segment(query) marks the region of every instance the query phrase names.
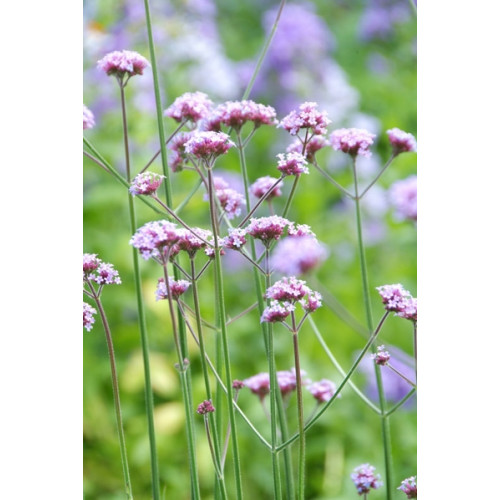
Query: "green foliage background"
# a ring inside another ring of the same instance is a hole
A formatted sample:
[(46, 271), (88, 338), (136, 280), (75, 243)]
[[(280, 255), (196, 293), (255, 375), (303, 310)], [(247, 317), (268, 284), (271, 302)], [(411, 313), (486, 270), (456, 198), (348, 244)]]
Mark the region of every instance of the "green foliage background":
[[(105, 288), (103, 298), (115, 344), (128, 451), (135, 499), (151, 499), (149, 453), (144, 402), (144, 382), (133, 280), (126, 189), (84, 157), (83, 164), (84, 214), (84, 252), (95, 253), (118, 269), (124, 284)], [(364, 2), (317, 0), (315, 6), (338, 40), (335, 57), (360, 95), (360, 110), (379, 118), (383, 131), (394, 126), (414, 133), (416, 129), (416, 61), (414, 51), (416, 19), (398, 25), (394, 36), (383, 42), (360, 43), (356, 33)], [(351, 470), (360, 463), (371, 462), (383, 476), (383, 456), (379, 419), (348, 386), (338, 400), (307, 435), (307, 497), (313, 499), (352, 499), (358, 497), (350, 479)], [(160, 268), (154, 263), (141, 261), (144, 297), (146, 302), (155, 403), (155, 418), (161, 479), (166, 499), (189, 499), (189, 477), (183, 409), (166, 302), (155, 302), (154, 292)], [(329, 249), (329, 258), (307, 280), (312, 287), (319, 281), (361, 324), (365, 324), (353, 211), (346, 210), (338, 191), (311, 168), (311, 175), (301, 177), (289, 219), (308, 224)], [(125, 498), (112, 399), (109, 364), (103, 330), (98, 319), (92, 332), (83, 334), (84, 372), (84, 495), (87, 500), (116, 500)], [(383, 218), (389, 229), (384, 240), (366, 249), (375, 321), (384, 313), (374, 286), (401, 282), (416, 297), (416, 229), (413, 224), (397, 222), (390, 211)], [(235, 61), (257, 55), (265, 38), (260, 22), (262, 11), (251, 1), (219, 0), (217, 21), (227, 55)], [(232, 324), (229, 331), (233, 378), (242, 379), (268, 369), (256, 310)], [(238, 419), (245, 498), (272, 498), (271, 458), (242, 420)], [(313, 316), (328, 344), (346, 371), (357, 351), (364, 346), (365, 338), (326, 305)], [(416, 474), (416, 412), (415, 408), (398, 411), (391, 419), (395, 481)], [(129, 99), (129, 130), (133, 146), (132, 165), (136, 173), (156, 151), (157, 134), (155, 113), (144, 112)], [(122, 135), (116, 83), (110, 78), (107, 85), (116, 87), (116, 112), (105, 114), (95, 128), (84, 133), (113, 165), (123, 168)], [(285, 131), (269, 128), (259, 130), (247, 150), (251, 182), (262, 175), (276, 175), (273, 143), (287, 139)], [(327, 377), (338, 383), (342, 380), (306, 323), (300, 337), (303, 367), (314, 381)], [(227, 314), (233, 317), (255, 301), (252, 276), (247, 267), (225, 273), (225, 291)], [(410, 323), (390, 316), (381, 334), (380, 343), (394, 345), (412, 354), (412, 331)], [(200, 417), (197, 432), (198, 457), (203, 499), (212, 499), (213, 469)], [(416, 172), (416, 155), (400, 155), (379, 182), (384, 188)], [(93, 19), (104, 33), (121, 19), (118, 2), (94, 2)], [(266, 418), (255, 396), (247, 390), (241, 390), (239, 404), (265, 436), (269, 435)], [(181, 68), (162, 68), (162, 86), (169, 105), (177, 95), (194, 90), (183, 87)], [(209, 228), (208, 208), (200, 190), (181, 214), (190, 224)], [(277, 369), (289, 369), (293, 364), (292, 340), (286, 330), (275, 328)], [(212, 275), (207, 272), (199, 284), (204, 317), (215, 322)], [(181, 202), (197, 178), (191, 171), (172, 176), (174, 207)], [(193, 342), (190, 347), (195, 406), (205, 398), (198, 352)], [(367, 60), (374, 51), (384, 56), (389, 63), (386, 74), (375, 74), (368, 69)], [(239, 173), (237, 151), (230, 151), (216, 167)], [(157, 217), (148, 207), (137, 201), (139, 226)], [(375, 149), (384, 160), (390, 152), (385, 134), (380, 134)], [(352, 184), (349, 168), (334, 173), (343, 186)], [(84, 86), (84, 102), (91, 102), (100, 89)], [(318, 153), (319, 164), (338, 154), (330, 150)], [(146, 42), (142, 46), (124, 47), (149, 57)], [(290, 428), (295, 428), (294, 398), (290, 402)], [(206, 329), (206, 337), (213, 359), (213, 333)], [(385, 498), (381, 490), (370, 493), (372, 500)], [(172, 120), (165, 120), (167, 134), (176, 127)], [(314, 405), (311, 397), (306, 400), (306, 417)], [(134, 96), (134, 78), (127, 87), (127, 95)], [(358, 373), (353, 379), (362, 387), (366, 380)], [(228, 465), (227, 477), (231, 490), (232, 470)], [(97, 61), (83, 61), (87, 69)], [(160, 164), (156, 161), (152, 170), (160, 172)], [(312, 88), (308, 100), (316, 100)], [(329, 130), (336, 128), (334, 115)], [(292, 186), (287, 179), (284, 192)]]

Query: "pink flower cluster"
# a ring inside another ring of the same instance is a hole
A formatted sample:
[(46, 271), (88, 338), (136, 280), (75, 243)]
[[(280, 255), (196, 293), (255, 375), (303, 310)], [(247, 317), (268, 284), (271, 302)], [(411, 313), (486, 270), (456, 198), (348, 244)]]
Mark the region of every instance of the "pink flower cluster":
[(273, 198), (278, 197), (282, 195), (280, 188), (284, 185), (282, 181), (278, 182), (279, 179), (269, 176), (265, 176), (257, 179), (250, 187), (250, 191), (256, 198), (260, 199), (275, 185), (271, 192), (267, 195), (267, 200), (271, 200)]
[(83, 106), (83, 130), (93, 128), (95, 124), (95, 121), (93, 113), (84, 105)]
[(262, 125), (275, 125), (277, 122), (275, 109), (270, 106), (256, 103), (250, 100), (245, 100), (241, 101), (228, 101), (218, 106), (207, 120), (205, 126), (207, 130), (220, 131), (222, 125), (233, 128), (239, 131), (246, 122), (253, 122), (254, 126), (258, 127)]
[(172, 171), (175, 172), (181, 171), (187, 159), (188, 159), (186, 150), (185, 149), (185, 145), (193, 136), (195, 132), (183, 132), (176, 135), (172, 140), (169, 146), (169, 148), (173, 151), (173, 155), (170, 164)]
[[(326, 402), (330, 400), (334, 395), (337, 390), (336, 384), (327, 379), (323, 379), (307, 386), (307, 389), (319, 403)], [(338, 397), (342, 396), (339, 393)]]
[(121, 284), (121, 280), (118, 271), (115, 270), (112, 264), (103, 262), (96, 254), (91, 254), (85, 253), (83, 256), (83, 279), (88, 282), (92, 281), (100, 285), (117, 284)]
[(198, 414), (204, 415), (208, 413), (212, 413), (216, 411), (211, 401), (207, 400), (205, 400), (198, 406), (197, 410), (196, 410)]
[(102, 59), (98, 61), (97, 66), (109, 75), (114, 75), (121, 79), (126, 75), (130, 77), (136, 75), (142, 75), (145, 68), (149, 66), (149, 62), (142, 56), (136, 52), (132, 51), (124, 50), (122, 51), (115, 51), (107, 54)]
[(393, 149), (393, 154), (397, 155), (404, 152), (416, 152), (417, 148), (417, 144), (415, 139), (413, 135), (409, 133), (403, 131), (397, 128), (393, 128), (387, 131), (388, 137)]
[(135, 177), (129, 190), (130, 193), (135, 196), (138, 195), (150, 195), (155, 193), (161, 184), (165, 176), (156, 173), (150, 172), (145, 172), (139, 174)]
[(407, 496), (407, 499), (412, 499), (417, 498), (417, 489), (416, 476), (412, 476), (402, 481), (400, 486), (396, 489), (403, 491)]
[(226, 154), (230, 147), (235, 146), (227, 134), (220, 132), (204, 131), (194, 133), (192, 136), (184, 145), (185, 152), (191, 154), (200, 159), (211, 160), (220, 155)]
[(229, 230), (229, 234), (221, 240), (221, 245), (222, 247), (234, 250), (239, 250), (246, 242), (246, 230), (238, 228), (234, 228)]
[(187, 121), (191, 121), (195, 123), (207, 117), (211, 111), (213, 103), (205, 93), (197, 91), (193, 93), (188, 92), (176, 98), (172, 104), (164, 111), (164, 115), (172, 118), (178, 122)]
[(386, 285), (377, 287), (378, 291), (386, 310), (389, 311), (395, 312), (397, 316), (417, 322), (417, 299), (412, 297), (410, 293), (406, 290), (405, 290), (401, 284), (394, 284), (392, 285)]
[[(248, 387), (252, 393), (257, 395), (262, 400), (270, 391), (270, 378), (268, 373), (263, 372), (246, 379), (243, 382), (244, 386)], [(296, 389), (296, 375), (295, 368), (291, 368), (290, 370), (284, 371), (277, 371), (276, 376), (278, 386), (283, 397), (287, 396)], [(301, 370), (301, 374), (302, 386), (310, 383), (309, 379), (305, 378), (307, 374), (304, 370)]]
[(294, 225), (289, 220), (279, 216), (273, 215), (272, 216), (257, 218), (251, 218), (250, 222), (246, 228), (246, 233), (257, 239), (261, 240), (264, 244), (268, 244), (273, 240), (278, 240), (284, 233), (286, 229)]
[(391, 204), (395, 210), (395, 214), (398, 220), (417, 220), (417, 176), (413, 175), (405, 179), (394, 182), (389, 190), (389, 199)]
[(271, 266), (274, 270), (286, 275), (298, 275), (306, 273), (313, 269), (326, 259), (327, 253), (326, 247), (320, 243), (315, 237), (310, 235), (292, 236), (289, 235), (278, 243), (271, 257)]
[(389, 361), (390, 360), (390, 356), (389, 352), (384, 350), (385, 346), (381, 345), (377, 347), (377, 352), (371, 355), (371, 359), (373, 359), (374, 360), (376, 364), (381, 366), (386, 365)]
[(374, 475), (375, 467), (369, 464), (362, 464), (354, 469), (353, 473), (351, 475), (351, 479), (352, 479), (357, 490), (359, 495), (369, 493), (371, 489), (377, 489), (383, 484), (380, 480), (380, 474)]
[(327, 116), (325, 111), (321, 112), (317, 110), (318, 104), (314, 102), (305, 102), (299, 106), (299, 110), (294, 110), (285, 117), (278, 125), (279, 128), (283, 128), (288, 131), (291, 135), (297, 135), (300, 129), (306, 128), (315, 135), (319, 135), (326, 134), (327, 130), (326, 127), (331, 121)]
[(86, 302), (83, 302), (83, 326), (87, 331), (91, 331), (95, 322), (95, 318), (93, 317), (96, 313), (96, 310)]
[(303, 280), (299, 280), (293, 276), (291, 277), (285, 277), (278, 281), (268, 288), (265, 294), (265, 297), (273, 300), (295, 302), (303, 298), (307, 294), (312, 292)]
[(287, 148), (286, 152), (289, 153), (295, 152), (296, 153), (305, 154), (306, 160), (313, 163), (316, 152), (328, 145), (328, 142), (323, 135), (314, 135), (307, 141), (304, 152), (304, 146), (302, 142), (298, 139)]
[(284, 321), (295, 309), (295, 305), (289, 302), (284, 302), (282, 303), (276, 300), (272, 300), (269, 305), (265, 308), (261, 317), (261, 322), (269, 322), (271, 323)]
[[(175, 280), (169, 277), (169, 287), (171, 295), (173, 300), (177, 300), (187, 290), (190, 285), (190, 282), (183, 280)], [(168, 290), (164, 278), (159, 278), (156, 293), (156, 300), (164, 300), (168, 298)]]
[(278, 164), (277, 169), (283, 174), (287, 176), (292, 175), (309, 174), (309, 169), (306, 167), (307, 163), (306, 158), (300, 153), (294, 152), (290, 152), (292, 153), (280, 154), (277, 155), (278, 159)]
[(194, 227), (190, 230), (183, 228), (177, 229), (178, 240), (174, 245), (171, 253), (176, 254), (180, 251), (186, 251), (190, 257), (194, 257), (197, 251), (203, 249), (207, 249), (207, 242), (211, 243), (213, 240), (213, 235), (211, 231), (196, 227)]
[(374, 142), (375, 135), (363, 129), (352, 128), (348, 129), (343, 128), (334, 131), (330, 137), (331, 144), (334, 149), (342, 151), (354, 157), (358, 155), (369, 157), (371, 156), (371, 152), (369, 148)]
[(147, 222), (146, 224), (137, 230), (130, 240), (130, 244), (139, 250), (142, 257), (146, 260), (153, 258), (162, 263), (166, 252), (178, 241), (179, 236), (176, 224), (170, 222), (165, 220)]
[[(215, 194), (222, 208), (226, 213), (229, 220), (241, 214), (242, 209), (246, 204), (244, 195), (229, 187), (229, 185), (222, 177), (214, 176), (213, 181), (214, 182)], [(204, 199), (208, 201), (208, 194), (205, 194)]]

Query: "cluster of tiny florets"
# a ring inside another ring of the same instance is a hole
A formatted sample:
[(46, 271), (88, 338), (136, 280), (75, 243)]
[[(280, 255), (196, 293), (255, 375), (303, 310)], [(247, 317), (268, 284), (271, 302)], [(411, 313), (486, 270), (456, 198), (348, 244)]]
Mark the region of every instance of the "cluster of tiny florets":
[[(229, 187), (229, 185), (222, 177), (214, 176), (213, 181), (216, 196), (223, 210), (226, 212), (228, 219), (232, 219), (241, 214), (242, 209), (246, 204), (244, 195)], [(208, 194), (205, 194), (204, 199), (208, 202)]]
[(170, 290), (171, 295), (173, 300), (177, 300), (187, 290), (190, 285), (190, 282), (183, 280), (175, 280), (169, 277), (169, 283), (168, 290), (164, 278), (159, 278), (156, 293), (156, 300), (163, 300), (168, 299), (168, 291)]
[(396, 218), (400, 220), (417, 220), (417, 176), (413, 175), (406, 179), (397, 181), (393, 183), (389, 190), (389, 200), (395, 211)]
[(170, 161), (170, 166), (173, 172), (177, 172), (181, 171), (188, 158), (187, 153), (185, 149), (185, 145), (193, 136), (195, 132), (183, 132), (178, 134), (174, 137), (170, 143), (169, 148), (174, 152)]
[(316, 267), (325, 260), (327, 253), (326, 247), (317, 241), (316, 237), (309, 235), (293, 236), (289, 236), (279, 241), (271, 257), (271, 265), (272, 269), (286, 275), (300, 275), (308, 272)]
[(417, 498), (417, 489), (416, 476), (412, 476), (402, 481), (400, 486), (396, 489), (403, 491), (407, 496), (407, 499), (412, 499)]
[(259, 199), (263, 197), (270, 190), (271, 190), (267, 196), (267, 200), (283, 195), (280, 189), (283, 185), (283, 182), (276, 178), (269, 176), (265, 176), (257, 179), (250, 187), (250, 191), (255, 197)]
[(176, 98), (172, 104), (164, 111), (164, 115), (172, 118), (178, 122), (187, 121), (191, 121), (195, 123), (207, 117), (211, 111), (213, 103), (204, 92), (197, 91), (193, 93), (188, 92)]
[(274, 125), (277, 123), (276, 116), (276, 110), (272, 107), (256, 103), (250, 100), (244, 100), (242, 101), (228, 101), (218, 106), (208, 118), (204, 125), (207, 130), (220, 131), (222, 125), (233, 128), (239, 131), (246, 122), (253, 122), (255, 127), (262, 125)]
[(320, 293), (316, 291), (309, 291), (307, 295), (299, 301), (302, 307), (305, 311), (309, 313), (313, 312), (317, 309), (322, 306), (322, 297)]
[(278, 281), (268, 288), (265, 294), (265, 297), (270, 299), (282, 301), (288, 301), (293, 302), (302, 299), (307, 294), (312, 292), (303, 280), (299, 280), (293, 276), (291, 277), (285, 277)]
[(130, 77), (136, 75), (142, 75), (145, 68), (149, 66), (149, 62), (142, 56), (136, 52), (132, 51), (125, 50), (121, 51), (114, 51), (109, 53), (97, 62), (98, 67), (104, 71), (109, 75), (114, 75), (122, 79), (126, 74)]
[(343, 128), (336, 130), (331, 134), (330, 139), (331, 144), (334, 149), (342, 151), (354, 157), (358, 155), (369, 157), (371, 156), (371, 152), (369, 148), (374, 142), (375, 135), (363, 129), (352, 128), (348, 129)]
[(253, 237), (262, 241), (267, 244), (273, 240), (278, 240), (284, 233), (286, 229), (293, 225), (289, 220), (279, 216), (274, 215), (272, 216), (256, 218), (251, 218), (250, 222), (246, 229), (246, 232)]
[(193, 155), (198, 158), (202, 159), (209, 160), (221, 155), (226, 154), (230, 147), (235, 145), (229, 138), (227, 134), (220, 132), (204, 131), (194, 133), (192, 136), (184, 145), (185, 152)]
[(351, 475), (351, 479), (352, 479), (357, 490), (359, 495), (369, 493), (371, 489), (377, 489), (383, 484), (380, 480), (380, 474), (374, 475), (375, 468), (369, 464), (362, 464), (354, 469), (353, 473)]
[(94, 315), (96, 314), (96, 310), (86, 302), (83, 302), (83, 325), (86, 330), (90, 332), (93, 327), (94, 322), (95, 324), (95, 320)]
[(198, 414), (203, 415), (208, 414), (206, 413), (211, 413), (215, 412), (215, 409), (211, 401), (207, 400), (205, 400), (198, 406), (197, 410), (196, 410)]
[(242, 246), (246, 243), (246, 230), (239, 228), (229, 229), (229, 234), (221, 240), (221, 246), (229, 249), (236, 250), (240, 250)]
[(405, 290), (401, 284), (393, 284), (391, 285), (384, 285), (377, 288), (378, 292), (387, 311), (395, 312), (397, 316), (414, 321), (417, 321), (417, 299), (412, 297), (410, 293), (406, 290)]
[(278, 159), (278, 164), (277, 169), (283, 174), (287, 176), (292, 175), (308, 174), (310, 170), (306, 167), (307, 163), (306, 159), (301, 153), (295, 152), (292, 152), (284, 154), (281, 153), (277, 155)]
[(417, 148), (417, 144), (415, 139), (413, 135), (409, 133), (403, 131), (397, 128), (392, 128), (394, 129), (387, 130), (388, 137), (393, 149), (393, 154), (397, 155), (404, 152), (416, 152)]
[(272, 300), (269, 306), (266, 307), (261, 317), (261, 322), (280, 322), (285, 320), (295, 309), (295, 305), (289, 302), (281, 302), (277, 300)]
[(165, 253), (176, 243), (179, 238), (176, 224), (170, 222), (165, 220), (147, 222), (146, 224), (137, 230), (130, 240), (130, 244), (139, 250), (142, 257), (146, 260), (154, 258), (160, 261), (164, 259)]
[(316, 152), (328, 145), (328, 142), (323, 135), (316, 135), (311, 137), (307, 142), (304, 151), (304, 146), (302, 142), (298, 139), (293, 143), (287, 147), (286, 152), (289, 153), (295, 152), (296, 153), (304, 154), (307, 161), (313, 163)]
[(102, 260), (97, 257), (97, 254), (87, 254), (83, 254), (83, 275), (84, 281), (91, 281), (100, 285), (115, 284), (121, 284), (121, 280), (118, 271), (114, 268), (113, 264), (103, 262)]
[[(307, 389), (319, 403), (327, 402), (332, 398), (337, 390), (335, 383), (327, 379), (323, 379), (307, 386)], [(340, 394), (337, 396), (340, 397)]]
[(381, 365), (381, 366), (385, 365), (389, 362), (390, 358), (390, 354), (389, 352), (384, 350), (386, 346), (382, 345), (381, 345), (377, 347), (377, 352), (371, 355), (371, 357), (375, 362), (377, 365)]
[(139, 174), (135, 177), (129, 190), (130, 193), (135, 196), (138, 195), (150, 195), (155, 193), (161, 184), (165, 176), (156, 173), (150, 172), (145, 172)]
[[(263, 372), (248, 378), (243, 381), (244, 386), (248, 387), (252, 393), (257, 395), (262, 400), (270, 391), (270, 378), (268, 373)], [(297, 385), (296, 380), (296, 372), (294, 367), (289, 370), (277, 371), (276, 376), (278, 386), (283, 397), (288, 395), (295, 390)], [(304, 370), (301, 370), (301, 377), (302, 385), (309, 384), (309, 380), (305, 378), (307, 374)]]
[(83, 106), (83, 130), (93, 128), (95, 124), (95, 121), (93, 113), (84, 105)]
[(213, 235), (211, 231), (196, 227), (194, 227), (190, 230), (183, 228), (177, 229), (178, 239), (174, 246), (175, 252), (181, 251), (186, 251), (190, 257), (194, 256), (198, 250), (207, 248), (207, 242), (211, 243), (213, 239)]
[(308, 129), (315, 135), (327, 134), (327, 125), (332, 122), (327, 116), (327, 112), (325, 111), (321, 112), (317, 110), (318, 104), (314, 102), (305, 102), (299, 106), (299, 110), (294, 110), (285, 117), (277, 126), (286, 129), (291, 135), (297, 135), (300, 129)]

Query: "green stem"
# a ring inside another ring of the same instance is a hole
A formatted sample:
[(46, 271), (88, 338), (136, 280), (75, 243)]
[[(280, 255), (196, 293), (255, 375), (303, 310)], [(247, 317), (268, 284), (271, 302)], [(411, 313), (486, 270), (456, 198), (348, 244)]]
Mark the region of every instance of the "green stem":
[(190, 192), (184, 200), (172, 211), (176, 214), (178, 214), (188, 203), (194, 195), (199, 189), (202, 183), (202, 179), (198, 179)]
[(414, 383), (398, 370), (395, 368), (389, 363), (388, 363), (384, 366), (386, 366), (399, 376), (414, 388), (416, 388), (416, 384)]
[(298, 183), (300, 175), (296, 175), (295, 178), (294, 183), (291, 190), (285, 207), (283, 211), (282, 216), (285, 219), (287, 215), (291, 205), (292, 200), (294, 196)]
[(414, 395), (416, 391), (416, 388), (414, 388), (392, 408), (385, 413), (386, 417), (392, 414)]
[(394, 160), (395, 156), (393, 153), (391, 156), (384, 166), (372, 182), (366, 187), (362, 193), (358, 196), (357, 192), (356, 195), (361, 200), (368, 191), (378, 180), (392, 162)]
[[(356, 221), (358, 241), (358, 246), (362, 278), (363, 296), (368, 329), (373, 331), (373, 325), (371, 305), (368, 281), (368, 274), (363, 239), (361, 217), (360, 200), (358, 182), (356, 167), (356, 159), (353, 155), (353, 172), (355, 192)], [(389, 420), (385, 413), (386, 403), (381, 373), (380, 366), (375, 364), (375, 371), (381, 415), (382, 441), (383, 439), (386, 487), (387, 500), (392, 500), (392, 462), (390, 432)], [(372, 353), (376, 353), (376, 348), (372, 345)], [(390, 161), (386, 165), (383, 170), (389, 165)], [(365, 193), (370, 186), (364, 192)]]
[(417, 323), (416, 320), (413, 324), (413, 344), (415, 363), (415, 381), (417, 381)]
[(353, 195), (342, 186), (317, 164), (316, 160), (315, 159), (312, 163), (313, 165), (324, 178), (329, 182), (335, 186), (340, 190), (347, 196), (352, 199), (354, 199)]

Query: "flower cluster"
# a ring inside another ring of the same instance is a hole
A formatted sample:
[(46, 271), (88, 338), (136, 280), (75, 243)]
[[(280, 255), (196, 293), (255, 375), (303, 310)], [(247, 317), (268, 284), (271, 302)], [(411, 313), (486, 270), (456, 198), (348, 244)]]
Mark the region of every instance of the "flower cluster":
[[(228, 219), (232, 219), (241, 214), (242, 209), (246, 204), (244, 197), (244, 195), (229, 187), (229, 185), (222, 177), (214, 176), (213, 181), (215, 190), (215, 194), (223, 210), (226, 212)], [(204, 199), (208, 201), (208, 194), (205, 194)]]
[(287, 115), (277, 126), (286, 129), (291, 135), (297, 135), (300, 129), (304, 128), (310, 130), (315, 135), (319, 135), (326, 134), (327, 129), (326, 128), (331, 121), (327, 116), (326, 111), (321, 112), (317, 110), (318, 104), (314, 102), (305, 102), (299, 106), (299, 110), (294, 110)]
[(351, 475), (351, 479), (352, 479), (357, 490), (359, 495), (369, 493), (371, 489), (377, 489), (383, 484), (380, 480), (380, 474), (374, 475), (375, 468), (369, 464), (362, 464), (354, 469), (353, 473)]
[(187, 121), (191, 121), (195, 123), (207, 117), (211, 110), (213, 105), (213, 103), (205, 93), (197, 91), (193, 93), (188, 92), (176, 98), (173, 103), (164, 111), (164, 115), (172, 118), (178, 122)]
[(412, 499), (417, 498), (417, 489), (416, 476), (412, 476), (402, 481), (400, 486), (396, 489), (403, 491), (407, 496), (407, 499)]
[[(244, 386), (248, 387), (252, 393), (257, 395), (262, 400), (270, 391), (270, 378), (268, 373), (263, 372), (246, 379), (243, 382)], [(296, 372), (294, 367), (289, 370), (283, 371), (277, 371), (276, 376), (278, 386), (283, 397), (285, 397), (295, 390), (297, 386), (296, 379)], [(301, 374), (302, 386), (311, 383), (306, 377), (306, 372), (301, 369)]]
[(86, 302), (83, 302), (83, 323), (84, 329), (85, 327), (87, 331), (91, 331), (92, 327), (95, 322), (95, 318), (93, 317), (96, 313), (96, 310)]
[(145, 68), (149, 66), (149, 62), (142, 56), (136, 52), (132, 51), (125, 50), (121, 51), (114, 51), (108, 54), (98, 61), (97, 66), (109, 75), (114, 75), (121, 80), (126, 74), (130, 77), (136, 75), (142, 75)]
[(138, 195), (150, 195), (155, 193), (161, 184), (165, 176), (156, 173), (150, 172), (145, 172), (139, 174), (135, 177), (129, 190), (130, 193), (135, 196)]
[(384, 351), (385, 345), (381, 345), (377, 347), (377, 352), (371, 355), (371, 357), (375, 362), (377, 365), (381, 365), (382, 366), (387, 364), (390, 358), (390, 355), (388, 351)]
[(130, 244), (139, 250), (142, 257), (146, 260), (153, 258), (163, 263), (165, 252), (169, 250), (178, 240), (179, 236), (176, 224), (170, 222), (165, 220), (147, 222), (146, 224), (137, 230), (130, 240)]
[(278, 240), (284, 233), (286, 229), (293, 225), (289, 220), (279, 216), (274, 215), (272, 216), (256, 218), (251, 218), (249, 225), (246, 228), (246, 233), (257, 239), (261, 240), (264, 244), (268, 244), (273, 240)]
[(255, 127), (262, 125), (274, 125), (277, 123), (276, 116), (276, 110), (272, 107), (256, 103), (250, 100), (245, 100), (241, 101), (228, 101), (218, 106), (207, 120), (205, 126), (207, 130), (220, 131), (222, 125), (240, 130), (246, 122), (253, 122)]
[(95, 124), (95, 121), (93, 113), (84, 105), (83, 106), (83, 130), (93, 128)]
[(307, 294), (312, 292), (303, 280), (298, 280), (293, 276), (291, 277), (285, 277), (278, 281), (268, 288), (265, 294), (265, 297), (273, 300), (295, 302), (300, 300)]
[(328, 145), (328, 142), (323, 135), (316, 135), (306, 142), (305, 149), (304, 148), (304, 144), (298, 139), (289, 146), (287, 148), (286, 152), (289, 153), (295, 152), (297, 153), (304, 154), (308, 162), (313, 162), (316, 152)]
[(230, 147), (235, 145), (229, 138), (227, 134), (220, 132), (205, 131), (201, 132), (196, 132), (184, 145), (185, 152), (191, 154), (200, 159), (211, 160), (220, 155), (226, 154)]
[(229, 235), (221, 239), (221, 245), (222, 247), (234, 250), (239, 250), (246, 242), (246, 230), (238, 228), (234, 228), (229, 230)]
[(156, 300), (163, 300), (168, 299), (168, 291), (169, 288), (173, 300), (177, 300), (188, 288), (190, 286), (190, 282), (183, 280), (174, 280), (173, 278), (169, 277), (168, 285), (168, 290), (165, 281), (164, 278), (159, 278), (156, 293)]
[(207, 400), (205, 400), (198, 406), (197, 410), (196, 410), (198, 414), (203, 415), (208, 414), (206, 413), (211, 413), (215, 412), (215, 409), (211, 401)]
[(387, 131), (388, 137), (393, 149), (393, 154), (397, 155), (404, 152), (416, 152), (417, 148), (416, 140), (412, 134), (403, 131), (397, 128), (393, 128)]
[(325, 260), (327, 253), (326, 247), (320, 243), (315, 237), (310, 235), (293, 236), (289, 236), (278, 242), (271, 258), (271, 266), (274, 270), (286, 275), (300, 275), (306, 273), (316, 267)]
[(192, 227), (191, 231), (184, 228), (177, 229), (178, 240), (174, 245), (172, 251), (176, 254), (180, 251), (186, 251), (190, 257), (194, 257), (194, 256), (198, 250), (207, 248), (207, 242), (211, 243), (213, 239), (213, 236), (211, 231), (196, 227)]
[(103, 262), (96, 254), (91, 254), (85, 253), (83, 256), (83, 277), (84, 281), (88, 282), (92, 281), (100, 285), (117, 284), (121, 284), (121, 280), (118, 271), (115, 270), (113, 264)]
[(295, 305), (289, 302), (284, 302), (282, 303), (276, 300), (272, 300), (269, 306), (266, 307), (261, 317), (261, 322), (269, 322), (271, 323), (284, 321), (295, 309)]
[[(331, 381), (327, 379), (323, 379), (307, 386), (307, 389), (319, 403), (326, 402), (330, 400), (334, 395), (337, 390), (336, 385)], [(339, 393), (338, 397), (342, 396)]]
[(343, 128), (334, 131), (330, 137), (331, 144), (334, 149), (342, 151), (354, 157), (358, 155), (369, 157), (372, 155), (369, 148), (374, 142), (375, 135), (363, 129), (352, 128), (348, 129)]
[(301, 153), (293, 152), (283, 154), (278, 154), (278, 164), (277, 169), (283, 174), (287, 176), (292, 175), (308, 174), (310, 170), (306, 167), (307, 163), (306, 159)]
[(396, 216), (398, 220), (417, 220), (417, 176), (413, 175), (405, 179), (394, 182), (389, 190), (389, 199), (392, 206), (394, 207)]
[(170, 162), (170, 165), (173, 172), (181, 171), (187, 159), (187, 153), (185, 149), (185, 145), (193, 136), (194, 132), (183, 132), (176, 135), (172, 140), (169, 147), (173, 152), (172, 158)]
[(259, 199), (263, 197), (273, 186), (275, 186), (270, 192), (267, 197), (267, 200), (271, 200), (273, 198), (278, 197), (282, 195), (280, 188), (284, 185), (282, 181), (278, 182), (279, 179), (269, 176), (265, 176), (257, 179), (250, 187), (250, 191), (255, 197)]
[(395, 312), (397, 316), (417, 322), (417, 299), (412, 297), (410, 293), (406, 290), (405, 290), (401, 284), (394, 284), (392, 285), (384, 285), (376, 288), (380, 295), (387, 311)]

